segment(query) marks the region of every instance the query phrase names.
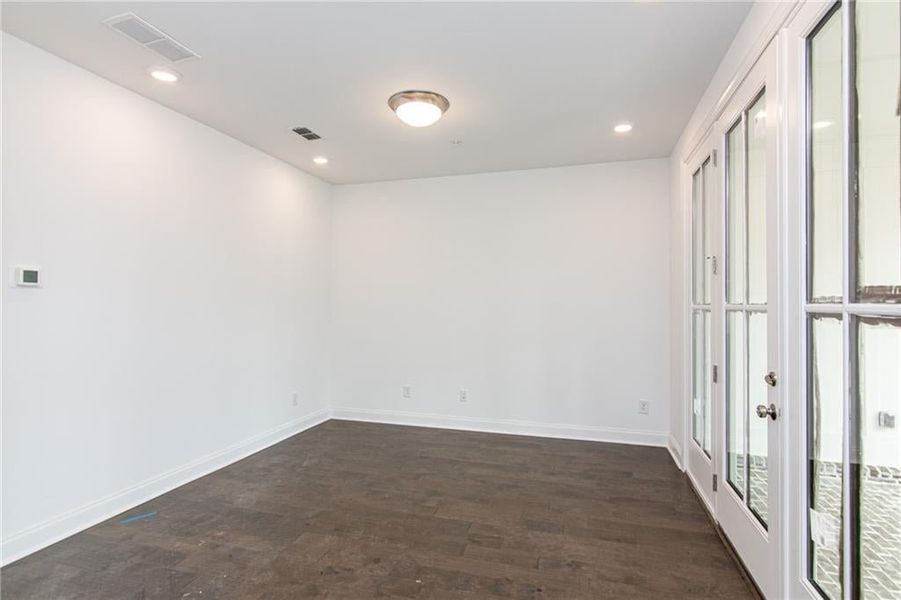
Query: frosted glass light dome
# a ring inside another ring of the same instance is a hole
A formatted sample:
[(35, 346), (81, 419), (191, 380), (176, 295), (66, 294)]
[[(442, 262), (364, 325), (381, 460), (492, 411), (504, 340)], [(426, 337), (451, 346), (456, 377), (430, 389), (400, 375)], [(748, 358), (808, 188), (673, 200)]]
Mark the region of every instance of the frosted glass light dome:
[(443, 96), (434, 92), (410, 90), (396, 93), (389, 98), (388, 105), (402, 122), (410, 126), (419, 128), (429, 126), (437, 122), (449, 108), (449, 101)]

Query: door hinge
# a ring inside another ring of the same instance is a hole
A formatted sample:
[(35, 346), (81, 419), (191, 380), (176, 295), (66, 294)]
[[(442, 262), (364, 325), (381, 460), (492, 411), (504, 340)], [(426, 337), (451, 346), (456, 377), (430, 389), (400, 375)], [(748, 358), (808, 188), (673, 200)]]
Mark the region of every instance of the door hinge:
[(713, 474), (712, 479), (712, 489), (715, 493), (716, 492), (718, 487), (718, 478), (717, 474)]
[(718, 365), (713, 365), (712, 368), (712, 382), (717, 384), (718, 380)]
[(712, 162), (714, 167), (718, 166), (717, 165), (717, 151), (715, 148), (712, 152)]
[(716, 255), (711, 257), (712, 265), (712, 274), (716, 276), (718, 269), (718, 263)]

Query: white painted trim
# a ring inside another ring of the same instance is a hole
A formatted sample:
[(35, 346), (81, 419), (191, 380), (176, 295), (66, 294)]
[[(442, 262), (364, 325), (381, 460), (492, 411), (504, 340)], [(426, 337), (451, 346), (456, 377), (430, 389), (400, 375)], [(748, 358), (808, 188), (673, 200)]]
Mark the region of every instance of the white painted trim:
[(784, 25), (789, 22), (802, 4), (802, 0), (783, 0), (760, 33), (747, 53), (719, 98), (701, 122), (694, 137), (684, 153), (682, 158), (685, 163), (689, 162), (690, 158), (713, 130), (724, 109), (731, 101), (733, 96), (769, 45)]
[(329, 420), (329, 409), (326, 407), (190, 462), (177, 468), (57, 516), (9, 536), (0, 543), (0, 564), (6, 565), (79, 532), (185, 484), (247, 457), (310, 428)]
[(693, 204), (692, 191), (692, 174), (689, 163), (681, 163), (678, 187), (680, 194), (679, 200), (682, 214), (681, 261), (683, 282), (682, 289), (683, 300), (687, 299), (688, 303), (681, 304), (682, 336), (681, 345), (682, 393), (680, 407), (683, 422), (681, 446), (682, 450), (682, 468), (687, 471), (689, 459), (688, 455), (689, 447), (693, 440), (693, 392), (692, 388), (693, 374), (692, 362), (693, 358), (693, 326), (690, 308), (694, 293), (692, 247), (693, 242), (692, 235)]
[(667, 443), (667, 448), (677, 467), (684, 472), (685, 469), (683, 463), (682, 452), (682, 448), (675, 438), (671, 435), (669, 435)]
[[(783, 449), (785, 455), (783, 477), (785, 488), (784, 507), (783, 582), (786, 597), (811, 600), (822, 598), (807, 579), (807, 568), (809, 532), (807, 526), (808, 455), (807, 442), (807, 312), (820, 312), (820, 306), (806, 304), (807, 261), (806, 231), (807, 201), (807, 62), (806, 39), (832, 7), (832, 2), (807, 2), (784, 31), (786, 53), (784, 63), (785, 87), (785, 136), (783, 141), (785, 172), (783, 180), (785, 198), (798, 198), (797, 202), (785, 203), (786, 225), (783, 231), (786, 267), (785, 286), (786, 300), (786, 340), (802, 340), (798, 343), (785, 345), (786, 352), (785, 375), (781, 378), (786, 397), (798, 399), (785, 405), (784, 417), (788, 440)], [(847, 304), (829, 304), (827, 313), (841, 315)]]
[(389, 424), (519, 435), (578, 440), (666, 447), (668, 434), (663, 431), (640, 430), (610, 427), (543, 423), (505, 419), (478, 418), (391, 410), (344, 408), (332, 408), (332, 419), (371, 422)]
[(709, 499), (700, 491), (702, 489), (695, 477), (691, 472), (691, 471), (687, 469), (684, 471), (688, 478), (690, 483), (694, 489), (695, 494), (699, 498), (709, 514), (718, 524), (717, 514)]

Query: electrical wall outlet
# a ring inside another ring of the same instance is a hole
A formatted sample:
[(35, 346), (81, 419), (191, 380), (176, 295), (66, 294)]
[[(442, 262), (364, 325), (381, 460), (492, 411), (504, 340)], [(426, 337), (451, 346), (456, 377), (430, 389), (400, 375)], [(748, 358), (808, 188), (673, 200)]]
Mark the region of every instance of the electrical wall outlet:
[(459, 402), (464, 403), (468, 402), (468, 393), (466, 389), (460, 389), (458, 393), (458, 398)]
[(412, 397), (411, 386), (409, 385), (403, 385), (402, 388), (402, 397), (406, 399), (408, 399)]
[(638, 413), (645, 415), (649, 414), (649, 400), (640, 399), (638, 402)]
[(297, 392), (293, 392), (292, 395), (292, 406), (296, 407), (297, 406), (298, 406), (299, 401)]

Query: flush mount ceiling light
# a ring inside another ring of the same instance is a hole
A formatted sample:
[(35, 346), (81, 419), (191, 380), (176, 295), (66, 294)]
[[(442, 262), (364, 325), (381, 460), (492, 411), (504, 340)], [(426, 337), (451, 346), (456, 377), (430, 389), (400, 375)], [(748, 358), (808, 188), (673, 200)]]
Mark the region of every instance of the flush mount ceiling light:
[(632, 124), (628, 123), (622, 123), (615, 125), (614, 130), (617, 133), (626, 133), (630, 132), (633, 128)]
[(315, 164), (320, 165), (324, 165), (328, 163), (329, 162), (327, 157), (321, 156), (317, 156), (312, 159)]
[(174, 70), (163, 67), (153, 67), (149, 70), (149, 74), (156, 80), (166, 83), (175, 83), (180, 79), (181, 75)]
[(449, 102), (446, 97), (434, 92), (426, 91), (409, 90), (396, 93), (389, 98), (388, 105), (401, 121), (413, 127), (427, 127), (438, 121), (449, 108)]

